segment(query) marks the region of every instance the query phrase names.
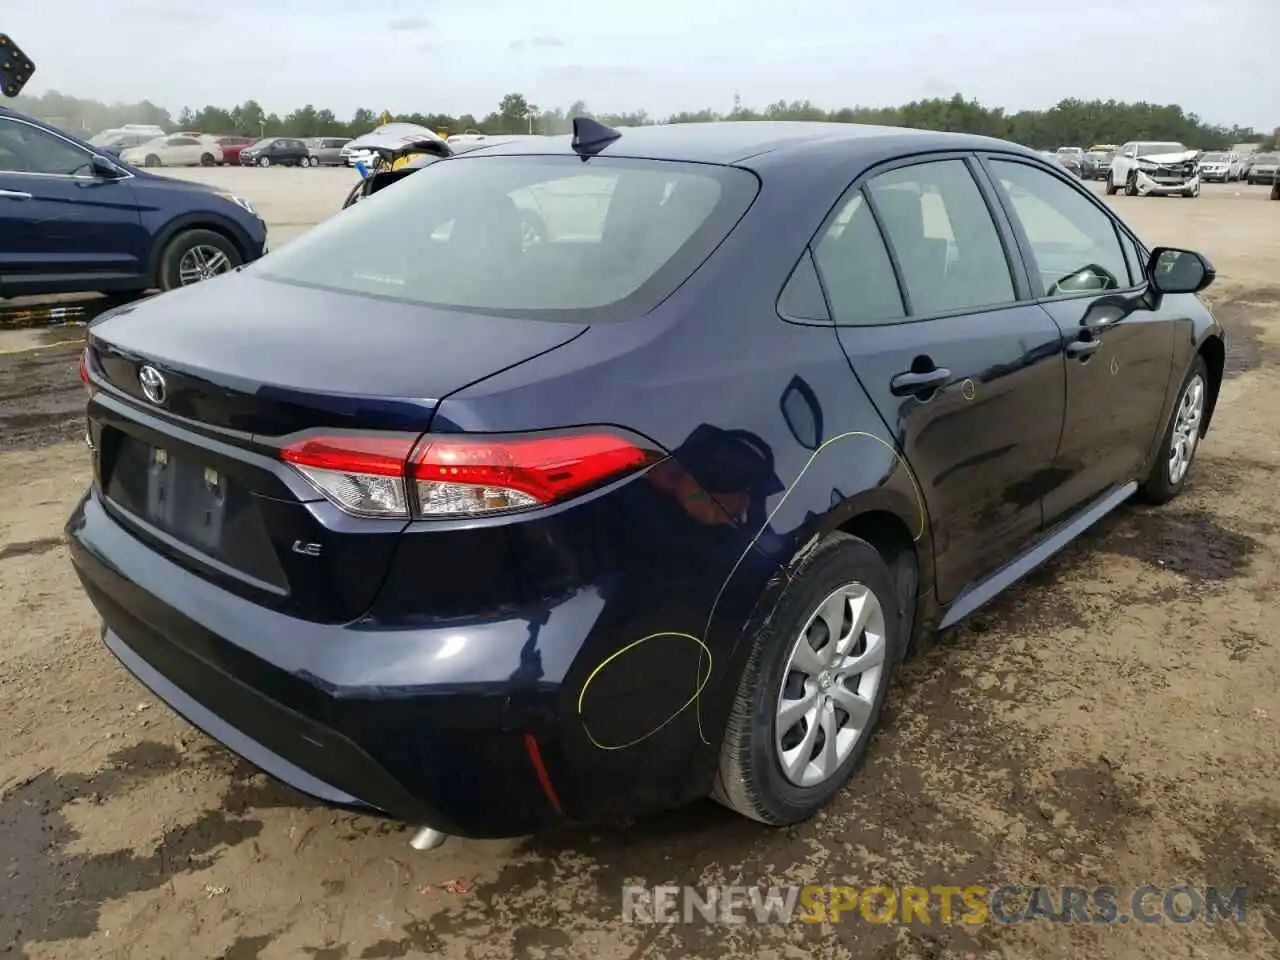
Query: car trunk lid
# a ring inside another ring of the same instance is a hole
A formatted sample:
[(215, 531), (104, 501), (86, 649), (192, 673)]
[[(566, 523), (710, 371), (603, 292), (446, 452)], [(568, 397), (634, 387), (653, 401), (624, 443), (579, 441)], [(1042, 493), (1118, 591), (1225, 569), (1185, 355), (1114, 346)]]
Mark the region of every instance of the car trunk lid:
[(361, 615), (376, 594), (406, 520), (346, 516), (279, 456), (282, 445), (301, 434), (350, 430), (418, 435), (428, 430), (436, 405), (445, 395), (569, 342), (587, 328), (575, 324), (473, 315), (316, 290), (239, 275), (212, 280), (113, 312), (91, 325), (86, 357), (92, 383), (89, 430), (94, 449), (95, 485), (117, 519), (157, 550), (180, 564), (256, 602), (320, 621), (341, 622)]

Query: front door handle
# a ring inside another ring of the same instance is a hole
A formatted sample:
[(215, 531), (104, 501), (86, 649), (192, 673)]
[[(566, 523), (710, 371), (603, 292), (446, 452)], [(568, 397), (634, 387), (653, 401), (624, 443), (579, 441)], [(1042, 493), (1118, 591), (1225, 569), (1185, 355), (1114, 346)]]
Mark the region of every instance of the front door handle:
[(944, 368), (936, 368), (923, 372), (915, 372), (911, 371), (898, 374), (891, 379), (890, 384), (891, 392), (896, 396), (908, 396), (935, 389), (949, 382), (951, 378), (951, 370)]
[(21, 200), (31, 200), (34, 196), (30, 193), (0, 189), (0, 199)]
[(1079, 359), (1087, 359), (1102, 346), (1102, 341), (1098, 339), (1090, 339), (1088, 340), (1076, 340), (1070, 343), (1066, 349), (1068, 356)]

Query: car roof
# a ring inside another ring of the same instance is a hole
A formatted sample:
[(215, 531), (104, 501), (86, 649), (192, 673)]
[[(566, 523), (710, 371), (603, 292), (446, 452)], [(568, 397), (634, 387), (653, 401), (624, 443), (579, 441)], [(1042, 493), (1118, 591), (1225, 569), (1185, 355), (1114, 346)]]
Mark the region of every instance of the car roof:
[[(880, 154), (900, 148), (904, 151), (999, 149), (1027, 153), (1032, 152), (1009, 142), (975, 135), (853, 123), (786, 121), (723, 121), (719, 122), (653, 125), (615, 128), (622, 136), (601, 151), (602, 156), (624, 156), (677, 161), (736, 164), (768, 155), (772, 161), (817, 148), (825, 150), (835, 149), (845, 155)], [(572, 154), (570, 135), (562, 135), (492, 143), (483, 151), (485, 155)]]

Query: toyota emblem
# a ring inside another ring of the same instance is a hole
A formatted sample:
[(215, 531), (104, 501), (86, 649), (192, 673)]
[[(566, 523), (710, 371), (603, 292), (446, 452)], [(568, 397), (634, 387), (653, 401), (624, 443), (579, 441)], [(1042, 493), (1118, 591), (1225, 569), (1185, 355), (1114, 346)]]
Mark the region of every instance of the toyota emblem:
[(144, 394), (148, 400), (157, 405), (163, 405), (167, 398), (167, 385), (164, 377), (156, 368), (150, 365), (144, 365), (139, 372), (139, 382)]

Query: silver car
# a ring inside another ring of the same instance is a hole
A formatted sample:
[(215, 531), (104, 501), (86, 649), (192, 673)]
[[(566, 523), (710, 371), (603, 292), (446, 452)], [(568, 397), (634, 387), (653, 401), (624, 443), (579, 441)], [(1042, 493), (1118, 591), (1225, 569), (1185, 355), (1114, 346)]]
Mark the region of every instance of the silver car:
[(1264, 184), (1271, 185), (1277, 181), (1277, 174), (1280, 170), (1280, 153), (1260, 153), (1254, 155), (1252, 164), (1247, 172), (1247, 180), (1250, 185)]
[(344, 165), (345, 159), (342, 155), (342, 148), (350, 142), (350, 138), (340, 137), (318, 137), (311, 138), (306, 141), (313, 166), (324, 165)]

